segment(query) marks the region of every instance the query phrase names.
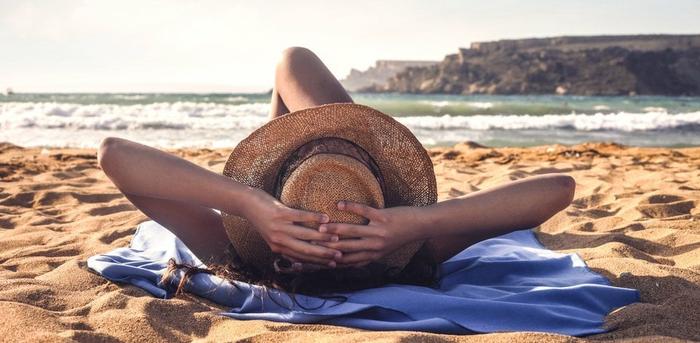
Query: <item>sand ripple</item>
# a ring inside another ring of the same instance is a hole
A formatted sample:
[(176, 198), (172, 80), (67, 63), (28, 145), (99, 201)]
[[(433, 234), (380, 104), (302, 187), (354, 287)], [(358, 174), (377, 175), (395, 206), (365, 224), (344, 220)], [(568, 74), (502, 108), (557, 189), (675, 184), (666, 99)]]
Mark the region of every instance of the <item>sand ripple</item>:
[[(456, 336), (403, 332), (371, 332), (321, 325), (296, 325), (258, 321), (236, 321), (216, 316), (222, 308), (198, 298), (187, 297), (171, 300), (157, 299), (134, 287), (112, 284), (86, 270), (84, 261), (91, 255), (127, 245), (136, 225), (145, 219), (108, 181), (97, 165), (94, 151), (82, 149), (25, 149), (2, 142), (0, 146), (0, 313), (4, 313), (0, 329), (0, 340), (101, 341), (189, 341), (193, 340), (308, 341), (490, 341), (495, 339), (514, 342), (569, 341), (578, 340), (567, 336), (530, 333), (514, 333), (466, 336)], [(539, 228), (539, 239), (551, 249), (580, 254), (592, 268), (609, 278), (614, 285), (639, 288), (644, 302), (626, 307), (609, 316), (606, 325), (617, 330), (586, 339), (591, 340), (628, 339), (634, 341), (665, 339), (700, 339), (700, 148), (674, 149), (627, 148), (612, 144), (585, 144), (572, 147), (548, 146), (525, 149), (515, 148), (489, 149), (472, 142), (431, 151), (438, 179), (440, 198), (446, 199), (527, 176), (556, 172), (568, 173), (577, 179), (577, 194), (572, 205)], [(190, 149), (175, 152), (211, 170), (221, 171), (228, 150)]]

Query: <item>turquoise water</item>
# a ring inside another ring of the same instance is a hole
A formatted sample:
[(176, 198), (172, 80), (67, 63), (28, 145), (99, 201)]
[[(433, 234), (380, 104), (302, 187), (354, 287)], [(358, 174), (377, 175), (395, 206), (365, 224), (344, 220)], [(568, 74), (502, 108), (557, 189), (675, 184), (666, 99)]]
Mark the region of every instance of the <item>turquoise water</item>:
[[(413, 131), (422, 143), (428, 146), (449, 145), (468, 140), (491, 146), (526, 146), (555, 143), (572, 144), (588, 141), (609, 141), (638, 146), (700, 146), (700, 97), (660, 97), (646, 96), (624, 97), (544, 96), (479, 96), (380, 94), (352, 94), (355, 101), (378, 109), (393, 116)], [(0, 95), (0, 140), (26, 146), (63, 146), (94, 147), (105, 136), (119, 136), (162, 147), (232, 147), (256, 128), (265, 123), (269, 109), (269, 94), (65, 94), (24, 94)]]

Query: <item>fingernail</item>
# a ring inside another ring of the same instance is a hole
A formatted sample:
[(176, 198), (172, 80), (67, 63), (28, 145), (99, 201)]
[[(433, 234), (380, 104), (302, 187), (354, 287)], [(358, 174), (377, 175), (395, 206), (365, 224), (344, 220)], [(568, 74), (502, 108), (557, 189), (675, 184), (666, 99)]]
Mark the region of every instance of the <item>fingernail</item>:
[(331, 242), (335, 242), (339, 241), (339, 237), (334, 235), (335, 236), (331, 236), (330, 240)]
[(327, 232), (327, 227), (324, 225), (320, 225), (319, 228), (319, 232), (323, 233)]
[(340, 201), (339, 203), (338, 201), (337, 207), (342, 210), (343, 208), (344, 210), (345, 204), (343, 201)]
[(338, 251), (336, 252), (335, 253), (335, 258), (338, 259), (342, 257), (342, 253)]
[(321, 223), (325, 223), (329, 222), (329, 216), (324, 214), (325, 215), (322, 215)]
[(328, 266), (332, 268), (335, 268), (336, 266), (336, 262), (334, 261), (332, 261), (328, 263)]

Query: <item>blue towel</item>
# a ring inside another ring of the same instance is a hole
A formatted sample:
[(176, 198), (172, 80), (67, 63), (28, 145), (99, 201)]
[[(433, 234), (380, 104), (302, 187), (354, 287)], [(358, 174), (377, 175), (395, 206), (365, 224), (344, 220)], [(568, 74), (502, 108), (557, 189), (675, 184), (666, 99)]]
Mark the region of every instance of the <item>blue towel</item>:
[[(616, 308), (639, 301), (638, 290), (610, 286), (607, 279), (589, 270), (581, 258), (573, 254), (560, 254), (544, 248), (531, 230), (522, 230), (484, 241), (469, 247), (440, 266), (441, 277), (437, 288), (393, 284), (377, 288), (345, 293), (346, 301), (296, 295), (297, 304), (285, 293), (239, 282), (235, 286), (212, 275), (196, 274), (187, 285), (187, 291), (232, 308), (222, 315), (238, 319), (259, 319), (284, 322), (333, 324), (372, 330), (409, 330), (456, 334), (513, 331), (538, 331), (580, 336), (604, 332), (603, 323), (605, 316)], [(88, 267), (109, 280), (133, 284), (158, 297), (167, 298), (180, 277), (173, 279), (169, 285), (160, 284), (160, 280), (169, 259), (201, 266), (200, 262), (182, 242), (166, 229), (153, 221), (140, 224), (129, 248), (122, 248), (88, 258)]]

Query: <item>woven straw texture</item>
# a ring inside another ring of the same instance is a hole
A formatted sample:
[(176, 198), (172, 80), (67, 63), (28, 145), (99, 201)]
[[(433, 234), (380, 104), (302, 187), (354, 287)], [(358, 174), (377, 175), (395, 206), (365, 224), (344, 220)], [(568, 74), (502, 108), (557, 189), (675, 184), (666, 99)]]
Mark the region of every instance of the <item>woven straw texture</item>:
[[(437, 199), (436, 183), (432, 163), (426, 151), (410, 131), (392, 118), (372, 108), (356, 104), (331, 104), (297, 111), (274, 119), (252, 133), (233, 150), (224, 168), (224, 174), (241, 183), (264, 190), (273, 195), (278, 172), (290, 154), (309, 141), (330, 137), (345, 139), (363, 148), (377, 164), (384, 180), (384, 203), (385, 207), (406, 206), (425, 206), (435, 203)], [(223, 223), (230, 239), (240, 258), (262, 269), (270, 269), (276, 256), (269, 248), (267, 244), (246, 219), (222, 212)], [(403, 268), (424, 242), (417, 242), (401, 248), (378, 261), (392, 267)]]
[[(280, 201), (289, 207), (328, 214), (330, 222), (358, 224), (367, 224), (367, 219), (355, 214), (337, 209), (337, 201), (344, 200), (364, 204), (376, 208), (384, 208), (384, 201), (381, 188), (374, 176), (364, 165), (351, 157), (335, 154), (320, 154), (307, 159), (290, 175), (281, 192)], [(303, 225), (314, 229), (318, 228), (318, 223), (302, 223)]]

